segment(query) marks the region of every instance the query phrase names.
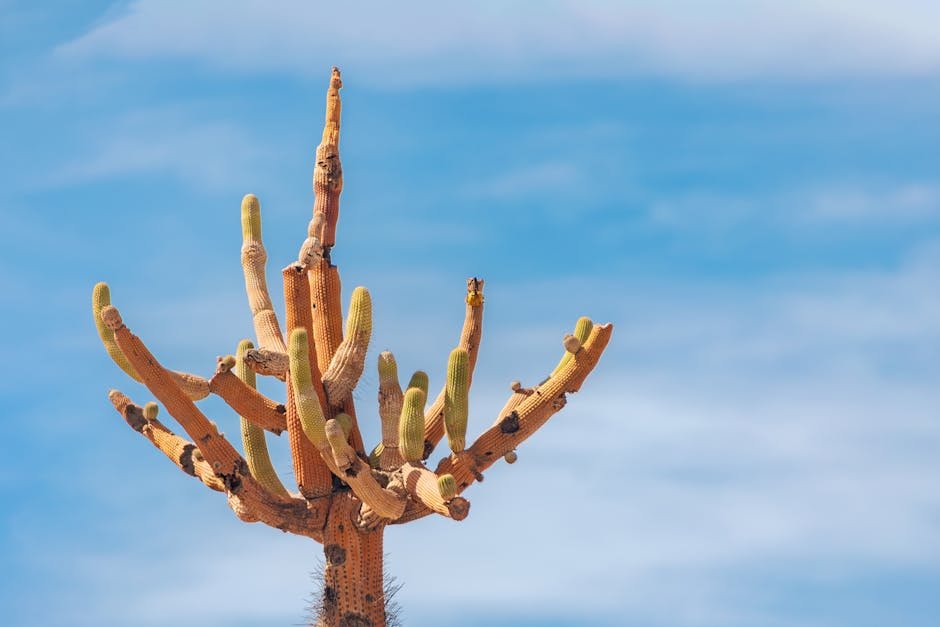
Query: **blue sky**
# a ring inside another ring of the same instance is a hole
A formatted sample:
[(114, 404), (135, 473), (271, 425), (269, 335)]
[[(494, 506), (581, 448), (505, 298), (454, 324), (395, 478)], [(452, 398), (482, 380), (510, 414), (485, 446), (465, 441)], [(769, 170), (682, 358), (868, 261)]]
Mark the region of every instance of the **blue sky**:
[[(563, 334), (581, 314), (617, 325), (608, 353), (579, 396), (521, 449), (515, 466), (497, 465), (467, 494), (474, 506), (465, 522), (425, 519), (386, 533), (387, 565), (405, 586), (399, 594), (407, 626), (473, 625), (690, 627), (935, 625), (940, 611), (940, 421), (940, 42), (935, 35), (940, 9), (932, 2), (486, 2), (473, 5), (354, 3), (343, 9), (306, 2), (133, 2), (35, 3), (0, 1), (3, 222), (7, 233), (0, 255), (7, 348), (2, 390), (6, 417), (0, 468), (0, 602), (8, 625), (258, 626), (299, 624), (320, 546), (235, 519), (221, 498), (183, 475), (123, 423), (106, 399), (115, 386), (142, 404), (151, 397), (110, 363), (95, 334), (89, 307), (92, 284), (106, 279), (127, 323), (170, 367), (205, 374), (251, 330), (239, 261), (239, 201), (249, 191), (261, 197), (271, 285), (302, 242), (311, 207), (310, 179), (330, 65), (343, 68), (343, 202), (335, 254), (346, 288), (369, 286), (376, 316), (373, 350), (393, 349), (404, 371), (423, 368), (438, 382), (462, 321), (463, 278), (475, 274), (487, 280), (486, 328), (472, 398), (471, 432), (488, 426), (514, 379), (534, 384), (554, 365)], [(376, 442), (375, 377), (368, 371), (358, 394), (366, 440)], [(237, 419), (223, 404), (207, 399), (204, 409), (233, 437)], [(283, 476), (290, 481), (286, 444), (271, 444)]]

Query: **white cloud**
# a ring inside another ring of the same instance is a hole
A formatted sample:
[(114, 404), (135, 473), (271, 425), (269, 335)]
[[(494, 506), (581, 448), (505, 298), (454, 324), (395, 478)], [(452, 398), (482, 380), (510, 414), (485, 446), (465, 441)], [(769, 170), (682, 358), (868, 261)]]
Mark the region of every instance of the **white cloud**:
[(170, 58), (192, 60), (235, 71), (277, 71), (321, 75), (330, 64), (341, 64), (355, 80), (392, 84), (509, 81), (544, 78), (601, 77), (612, 78), (636, 75), (665, 75), (701, 80), (753, 78), (807, 78), (841, 76), (901, 76), (934, 75), (940, 68), (940, 44), (933, 26), (940, 18), (940, 5), (924, 0), (904, 0), (887, 4), (869, 0), (850, 2), (846, 0), (786, 2), (726, 0), (704, 3), (682, 0), (668, 3), (640, 2), (490, 2), (456, 5), (423, 1), (405, 4), (280, 2), (276, 5), (255, 0), (226, 3), (224, 10), (215, 3), (139, 0), (117, 16), (107, 18), (88, 33), (62, 46), (58, 53), (67, 58)]

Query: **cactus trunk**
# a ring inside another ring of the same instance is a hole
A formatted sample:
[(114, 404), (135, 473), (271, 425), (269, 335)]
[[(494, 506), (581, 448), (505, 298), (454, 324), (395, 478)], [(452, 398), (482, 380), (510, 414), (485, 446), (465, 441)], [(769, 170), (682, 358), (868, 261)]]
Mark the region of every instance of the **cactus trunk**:
[(384, 524), (373, 530), (361, 530), (353, 523), (360, 503), (348, 492), (333, 496), (324, 536), (324, 553), (325, 559), (322, 596), (319, 605), (319, 613), (314, 624), (318, 627), (385, 627), (387, 623), (383, 567), (383, 544)]

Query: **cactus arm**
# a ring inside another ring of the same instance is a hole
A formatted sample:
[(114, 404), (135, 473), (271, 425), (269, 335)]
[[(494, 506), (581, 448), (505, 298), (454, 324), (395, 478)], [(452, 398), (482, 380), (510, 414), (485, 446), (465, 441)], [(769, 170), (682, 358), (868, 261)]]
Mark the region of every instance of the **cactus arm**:
[(377, 447), (378, 463), (379, 468), (386, 471), (395, 469), (401, 466), (403, 460), (398, 449), (399, 443), (398, 425), (402, 408), (403, 394), (399, 383), (397, 365), (392, 352), (386, 351), (380, 354), (378, 358), (379, 387), (378, 396), (379, 412), (381, 420), (382, 443)]
[[(250, 404), (241, 411), (232, 403), (225, 399), (240, 415), (240, 425), (244, 455), (251, 474), (271, 493), (287, 497), (289, 494), (280, 479), (271, 461), (267, 446), (263, 427), (249, 420), (247, 416), (257, 416), (265, 410), (270, 410), (274, 403), (256, 391), (256, 380), (255, 373), (245, 365), (245, 353), (254, 346), (249, 340), (242, 340), (238, 345), (235, 358), (234, 379), (250, 393), (236, 396), (255, 400), (255, 404)], [(286, 430), (286, 409), (284, 405), (274, 405), (273, 410), (283, 423)], [(228, 380), (232, 372), (217, 372), (212, 382), (222, 377)], [(260, 399), (264, 407), (258, 407), (256, 403)], [(257, 397), (251, 396), (253, 392)]]
[[(513, 451), (565, 405), (565, 394), (577, 392), (600, 358), (610, 339), (613, 329), (613, 324), (594, 325), (588, 339), (567, 364), (555, 375), (539, 386), (508, 415), (500, 417), (497, 423), (488, 429), (464, 452), (446, 457), (437, 465), (436, 475), (453, 474), (457, 483), (457, 490), (459, 494), (475, 481), (482, 480), (482, 472), (509, 452)], [(401, 524), (429, 514), (431, 510), (423, 504), (411, 500), (405, 512), (394, 524)]]
[(408, 494), (421, 503), (430, 510), (457, 521), (462, 520), (467, 517), (470, 507), (470, 502), (455, 493), (447, 497), (443, 495), (439, 485), (441, 477), (426, 468), (419, 462), (405, 462), (401, 468), (403, 485)]
[(339, 421), (336, 419), (331, 419), (325, 422), (325, 434), (331, 448), (336, 467), (345, 475), (349, 469), (353, 467), (357, 459), (355, 452), (349, 445), (347, 441), (347, 435)]
[(343, 184), (343, 176), (339, 153), (341, 105), (339, 90), (342, 86), (340, 71), (334, 67), (332, 73), (330, 85), (327, 92), (327, 98), (325, 122), (321, 142), (316, 151), (316, 162), (313, 179), (313, 187), (315, 195), (314, 216), (322, 216), (322, 231), (320, 237), (321, 244), (328, 249), (335, 244), (335, 233), (339, 210), (339, 198)]
[[(472, 277), (467, 279), (467, 289), (465, 317), (458, 346), (468, 352), (468, 371), (467, 386), (469, 391), (482, 335), (482, 324), (484, 305), (484, 298), (483, 293), (484, 283), (483, 279)], [(425, 431), (425, 439), (428, 443), (424, 460), (428, 457), (445, 433), (444, 422), (445, 390), (443, 388), (426, 412)]]
[(314, 501), (282, 497), (269, 492), (251, 475), (246, 462), (186, 395), (140, 340), (124, 324), (117, 309), (110, 305), (101, 311), (102, 320), (114, 332), (116, 341), (128, 360), (142, 378), (144, 383), (184, 429), (224, 486), (230, 506), (240, 519), (252, 522), (259, 521), (291, 533), (321, 539), (328, 506), (325, 498)]
[(353, 391), (362, 374), (372, 330), (372, 306), (369, 292), (362, 286), (355, 288), (351, 296), (346, 325), (345, 337), (339, 346), (322, 378), (327, 397), (335, 405)]
[(301, 328), (292, 331), (289, 340), (289, 349), (291, 381), (297, 395), (297, 407), (302, 423), (304, 432), (332, 472), (347, 483), (358, 498), (383, 518), (397, 519), (405, 509), (405, 500), (399, 495), (380, 486), (370, 471), (368, 463), (358, 455), (354, 455), (348, 468), (340, 469), (335, 460), (332, 446), (327, 436), (325, 419), (312, 380), (308, 353), (304, 348), (307, 343), (307, 331)]
[(264, 349), (251, 349), (246, 352), (245, 357), (245, 362), (248, 368), (257, 374), (265, 376), (272, 376), (286, 382), (289, 361), (286, 353)]
[(425, 449), (424, 440), (424, 407), (426, 400), (426, 392), (418, 387), (409, 387), (404, 394), (402, 410), (399, 422), (399, 452), (405, 460), (414, 462), (420, 460)]
[(247, 295), (259, 346), (264, 349), (286, 353), (286, 347), (267, 287), (265, 272), (267, 256), (262, 240), (260, 206), (258, 198), (251, 193), (243, 197), (241, 208), (241, 217), (243, 240), (241, 259)]
[[(589, 336), (593, 327), (593, 323), (589, 317), (580, 317), (577, 321), (575, 327), (573, 336), (581, 345), (585, 342)], [(550, 377), (556, 375), (568, 362), (572, 357), (572, 352), (566, 349), (557, 366), (552, 370)]]
[[(137, 382), (142, 382), (142, 379), (124, 355), (114, 339), (114, 334), (102, 321), (100, 315), (103, 308), (111, 305), (109, 286), (103, 282), (99, 282), (93, 288), (93, 315), (97, 330), (107, 352), (114, 362), (127, 374)], [(209, 385), (207, 380), (199, 376), (181, 372), (170, 371), (171, 375), (188, 396), (194, 400), (200, 400), (209, 395)]]
[(224, 484), (214, 473), (193, 443), (175, 434), (163, 425), (156, 417), (156, 412), (151, 416), (147, 415), (149, 412), (132, 403), (129, 398), (117, 390), (112, 389), (109, 393), (109, 399), (130, 427), (145, 437), (159, 450), (186, 474), (196, 477), (212, 490), (225, 492)]
[[(306, 370), (319, 407), (324, 406), (324, 394), (317, 365), (315, 348), (309, 330), (312, 326), (311, 312), (309, 306), (309, 287), (303, 266), (293, 264), (283, 270), (284, 293), (286, 305), (286, 322), (290, 339), (289, 358), (293, 360), (292, 352), (304, 352), (306, 357)], [(301, 400), (291, 372), (291, 382), (288, 386), (287, 427), (294, 472), (302, 495), (308, 498), (315, 498), (327, 495), (332, 491), (332, 478), (329, 469), (309, 438), (305, 435), (298, 407)], [(296, 330), (304, 330), (304, 334), (297, 334)], [(309, 404), (309, 398), (302, 401)]]
[(451, 353), (448, 360), (447, 377), (445, 388), (445, 398), (444, 421), (449, 445), (453, 453), (458, 453), (464, 450), (468, 417), (468, 392), (469, 364), (467, 351), (461, 348), (456, 348)]
[(210, 391), (220, 397), (248, 423), (278, 435), (286, 429), (286, 406), (266, 397), (254, 388), (255, 373), (244, 364), (244, 355), (238, 355), (236, 368), (239, 372), (238, 376), (224, 367), (218, 368), (215, 375), (209, 380)]

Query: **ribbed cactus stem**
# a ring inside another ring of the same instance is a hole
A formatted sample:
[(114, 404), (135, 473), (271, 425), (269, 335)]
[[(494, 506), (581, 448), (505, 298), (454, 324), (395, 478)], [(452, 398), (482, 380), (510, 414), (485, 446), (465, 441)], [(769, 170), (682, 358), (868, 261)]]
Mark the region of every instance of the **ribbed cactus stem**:
[(445, 501), (449, 501), (455, 497), (457, 492), (457, 487), (455, 478), (450, 474), (444, 474), (439, 477), (437, 482), (439, 491), (441, 496)]
[(303, 432), (313, 444), (319, 448), (326, 446), (325, 423), (323, 412), (313, 386), (311, 371), (308, 354), (308, 341), (306, 328), (297, 328), (292, 331), (289, 340), (288, 352), (290, 377), (294, 392), (294, 397)]
[[(240, 424), (244, 456), (252, 476), (271, 492), (284, 496), (289, 496), (287, 489), (283, 486), (271, 461), (263, 428), (251, 422), (244, 416), (240, 416)], [(246, 353), (255, 347), (249, 339), (244, 339), (239, 342), (235, 355), (234, 372), (236, 376), (252, 389), (256, 388), (256, 376), (254, 371), (249, 368), (245, 360)]]
[(354, 289), (351, 297), (344, 338), (339, 346), (322, 378), (327, 397), (332, 405), (338, 404), (353, 390), (362, 374), (372, 329), (372, 309), (371, 298), (366, 288), (360, 286)]
[(97, 330), (108, 354), (117, 365), (129, 376), (140, 383), (142, 380), (136, 371), (126, 358), (114, 339), (114, 333), (103, 321), (100, 314), (103, 309), (111, 304), (110, 291), (109, 286), (103, 282), (98, 282), (93, 289), (93, 315)]
[(350, 433), (352, 428), (353, 420), (349, 414), (341, 412), (335, 416), (333, 420), (335, 420), (342, 428), (344, 436), (348, 439)]
[(444, 419), (446, 433), (451, 450), (456, 453), (464, 450), (468, 418), (469, 362), (467, 350), (460, 348), (455, 348), (450, 354), (448, 362), (445, 392)]
[(587, 340), (593, 327), (593, 323), (591, 319), (587, 317), (580, 317), (575, 326), (573, 334), (564, 336), (563, 344), (566, 350), (559, 362), (553, 370), (550, 376), (554, 376), (571, 360), (573, 355)]
[(394, 447), (398, 445), (398, 423), (403, 401), (403, 394), (399, 383), (397, 363), (392, 353), (384, 350), (378, 357), (378, 365), (379, 383), (378, 400), (382, 429), (382, 446)]
[(418, 387), (410, 387), (404, 394), (402, 411), (399, 423), (399, 452), (405, 460), (416, 462), (422, 458), (424, 449), (424, 408), (426, 401), (426, 392)]
[(356, 456), (354, 451), (347, 442), (347, 433), (338, 419), (329, 419), (324, 426), (324, 432), (332, 450), (335, 463), (338, 468), (344, 471), (354, 464)]
[(409, 381), (407, 388), (420, 388), (425, 394), (427, 397), (429, 386), (429, 379), (427, 374), (422, 371), (416, 371), (412, 376)]

